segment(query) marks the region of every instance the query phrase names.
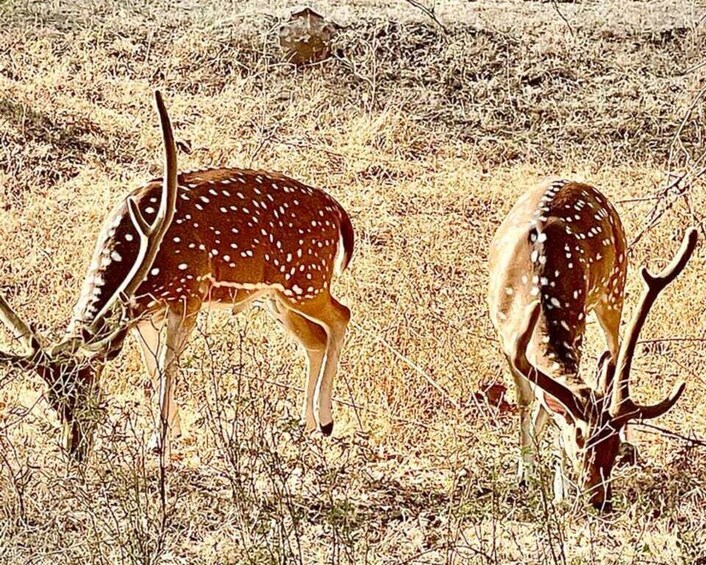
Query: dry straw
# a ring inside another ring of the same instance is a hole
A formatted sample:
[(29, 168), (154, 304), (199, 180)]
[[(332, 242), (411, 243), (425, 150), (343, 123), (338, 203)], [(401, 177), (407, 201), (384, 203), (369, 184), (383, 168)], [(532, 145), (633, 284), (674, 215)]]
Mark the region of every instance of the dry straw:
[[(0, 4), (0, 285), (8, 301), (50, 339), (66, 324), (102, 218), (118, 197), (159, 173), (161, 149), (149, 95), (158, 85), (169, 99), (184, 169), (224, 164), (278, 170), (328, 190), (351, 212), (358, 233), (357, 255), (334, 289), (355, 312), (337, 381), (336, 438), (304, 437), (297, 422), (304, 357), (257, 311), (237, 319), (215, 312), (201, 320), (201, 332), (183, 358), (179, 396), (186, 433), (171, 469), (162, 469), (144, 447), (155, 422), (136, 348), (130, 345), (105, 373), (96, 449), (84, 468), (74, 468), (58, 449), (58, 430), (44, 402), (39, 378), (0, 370), (0, 563), (562, 563), (697, 562), (704, 557), (706, 451), (691, 443), (636, 431), (642, 464), (616, 473), (617, 510), (609, 519), (551, 502), (552, 444), (545, 445), (535, 488), (516, 488), (517, 421), (475, 397), (486, 383), (509, 381), (486, 314), (486, 246), (518, 193), (546, 176), (566, 176), (596, 184), (616, 203), (633, 244), (626, 317), (636, 301), (638, 264), (660, 267), (671, 257), (687, 226), (702, 223), (704, 204), (704, 7), (687, 1), (550, 3), (425, 1), (444, 29), (407, 2), (315, 3), (341, 25), (332, 60), (304, 69), (281, 62), (276, 30), (290, 8), (285, 2), (75, 2), (9, 2)], [(658, 425), (683, 437), (706, 438), (705, 269), (703, 245), (683, 275), (654, 307), (634, 369), (637, 400), (661, 398), (679, 375), (689, 383), (683, 399)], [(592, 323), (584, 365), (587, 372), (604, 344)]]

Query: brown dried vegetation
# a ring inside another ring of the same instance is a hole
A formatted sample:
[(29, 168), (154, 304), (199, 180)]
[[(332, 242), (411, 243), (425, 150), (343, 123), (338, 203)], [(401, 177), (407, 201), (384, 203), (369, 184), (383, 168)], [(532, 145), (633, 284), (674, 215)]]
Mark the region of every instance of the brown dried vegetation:
[[(446, 32), (404, 2), (318, 2), (314, 8), (342, 25), (329, 60), (301, 68), (282, 62), (277, 30), (292, 8), (284, 2), (197, 3), (21, 2), (0, 3), (0, 283), (11, 304), (51, 338), (64, 328), (103, 216), (118, 197), (159, 173), (162, 150), (150, 99), (153, 87), (165, 91), (178, 139), (187, 139), (191, 154), (180, 154), (181, 169), (225, 165), (276, 169), (331, 192), (351, 213), (358, 233), (357, 255), (335, 290), (355, 313), (337, 381), (335, 438), (304, 437), (297, 423), (304, 374), (303, 357), (266, 317), (254, 312), (235, 319), (218, 312), (205, 316), (183, 360), (179, 396), (186, 434), (177, 447), (180, 457), (166, 473), (145, 450), (155, 414), (142, 395), (145, 379), (136, 349), (130, 345), (107, 370), (96, 449), (84, 468), (71, 467), (58, 448), (59, 435), (37, 378), (0, 369), (0, 563), (293, 563), (693, 562), (704, 557), (706, 455), (703, 448), (636, 429), (643, 463), (616, 474), (616, 513), (607, 521), (580, 506), (554, 506), (551, 501), (552, 437), (547, 443), (537, 483), (525, 493), (514, 484), (518, 423), (481, 390), (489, 383), (509, 382), (485, 310), (486, 252), (492, 233), (518, 194), (544, 176), (566, 176), (595, 184), (617, 204), (631, 239), (650, 226), (632, 249), (626, 319), (637, 297), (637, 264), (664, 265), (688, 225), (701, 223), (705, 201), (703, 176), (666, 190), (671, 176), (704, 167), (705, 7), (685, 1), (560, 3), (570, 30), (550, 2), (437, 2)], [(684, 435), (706, 436), (704, 245), (684, 273), (654, 308), (643, 338), (677, 340), (646, 344), (636, 361), (634, 387), (640, 400), (664, 396), (678, 375), (689, 383), (683, 398), (658, 424)], [(596, 324), (590, 326), (586, 371), (602, 348)]]

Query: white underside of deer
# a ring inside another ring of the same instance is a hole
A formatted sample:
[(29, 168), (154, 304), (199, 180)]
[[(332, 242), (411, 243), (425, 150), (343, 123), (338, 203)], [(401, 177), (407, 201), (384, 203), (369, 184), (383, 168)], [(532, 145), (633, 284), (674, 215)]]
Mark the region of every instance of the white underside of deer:
[[(333, 382), (350, 315), (349, 310), (331, 295), (331, 278), (346, 267), (353, 252), (354, 236), (348, 213), (328, 194), (280, 174), (238, 169), (214, 169), (177, 174), (175, 150), (166, 110), (161, 112), (167, 152), (166, 179), (156, 179), (123, 199), (106, 219), (65, 339), (73, 352), (89, 348), (95, 352), (92, 358), (115, 355), (127, 330), (132, 331), (141, 346), (145, 365), (159, 395), (161, 427), (154, 440), (168, 455), (169, 437), (180, 434), (180, 421), (174, 397), (179, 360), (200, 311), (211, 307), (227, 308), (238, 314), (256, 301), (266, 302), (269, 311), (307, 351), (308, 375), (303, 413), (307, 430), (315, 430), (318, 424), (325, 435), (333, 432), (332, 401)], [(4, 300), (5, 323), (18, 322)]]
[[(534, 462), (535, 448), (549, 418), (561, 429), (562, 451), (586, 477), (585, 481), (597, 505), (609, 504), (610, 490), (606, 485), (628, 417), (640, 410), (626, 395), (621, 401), (626, 405), (611, 407), (611, 399), (617, 389), (625, 391), (634, 345), (631, 338), (621, 352), (619, 332), (627, 270), (626, 238), (618, 214), (605, 197), (592, 186), (565, 180), (544, 183), (525, 193), (517, 202), (499, 228), (492, 243), (489, 260), (490, 280), (488, 299), (490, 314), (515, 381), (521, 421), (521, 455), (519, 472), (523, 481)], [(599, 361), (599, 377), (595, 384), (588, 384), (578, 375), (587, 317), (592, 311), (595, 315), (605, 335), (608, 350)], [(613, 387), (613, 376), (621, 354), (629, 361), (617, 380), (621, 385)], [(650, 304), (642, 304), (638, 311), (645, 316)], [(689, 241), (693, 251), (695, 233), (690, 232)], [(645, 318), (637, 326), (634, 339)], [(626, 413), (627, 405), (636, 410)]]

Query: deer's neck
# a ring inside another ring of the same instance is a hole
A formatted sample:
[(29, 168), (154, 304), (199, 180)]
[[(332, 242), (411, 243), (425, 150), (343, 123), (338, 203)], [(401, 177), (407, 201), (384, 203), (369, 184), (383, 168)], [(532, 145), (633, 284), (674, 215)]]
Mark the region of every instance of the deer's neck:
[(534, 352), (537, 364), (554, 376), (570, 379), (577, 375), (581, 357), (581, 350), (585, 325), (576, 320), (571, 320), (571, 313), (563, 312), (549, 301), (542, 300), (542, 316), (538, 324), (538, 329), (535, 337)]

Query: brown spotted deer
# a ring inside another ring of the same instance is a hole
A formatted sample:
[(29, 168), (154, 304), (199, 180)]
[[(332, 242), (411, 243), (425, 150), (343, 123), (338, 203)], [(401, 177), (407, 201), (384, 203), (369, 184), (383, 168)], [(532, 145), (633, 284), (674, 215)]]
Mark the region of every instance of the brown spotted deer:
[[(655, 405), (641, 406), (630, 399), (629, 373), (639, 333), (653, 303), (662, 289), (680, 274), (693, 252), (697, 237), (696, 230), (689, 230), (675, 259), (660, 275), (653, 275), (643, 268), (641, 272), (646, 285), (625, 339), (620, 343), (619, 332), (627, 270), (626, 238), (618, 214), (608, 200), (596, 188), (575, 182), (560, 180), (540, 185), (522, 196), (497, 231), (490, 252), (489, 309), (516, 384), (521, 423), (521, 441), (520, 478), (524, 481), (534, 460), (534, 449), (549, 419), (561, 430), (560, 438), (564, 459), (571, 462), (593, 506), (608, 510), (611, 506), (610, 476), (621, 446), (621, 437), (628, 421), (656, 418), (671, 409), (683, 392), (684, 384), (678, 385), (667, 399)], [(605, 335), (608, 349), (600, 358), (596, 382), (589, 384), (578, 375), (587, 314), (594, 312)], [(556, 497), (562, 497), (563, 480), (555, 481)]]
[(155, 93), (166, 153), (165, 178), (152, 181), (123, 199), (107, 217), (65, 337), (54, 347), (41, 348), (39, 339), (0, 296), (0, 317), (27, 351), (22, 354), (0, 353), (0, 360), (25, 369), (36, 368), (50, 387), (50, 398), (63, 422), (63, 447), (79, 458), (84, 456), (92, 438), (80, 416), (97, 389), (97, 381), (104, 363), (118, 353), (129, 330), (141, 344), (145, 366), (159, 393), (161, 425), (157, 446), (164, 453), (169, 449), (169, 437), (180, 434), (179, 416), (174, 399), (178, 357), (184, 348), (199, 311), (212, 305), (240, 312), (256, 301), (265, 301), (271, 313), (306, 350), (308, 358), (308, 380), (304, 410), (306, 430), (313, 431), (318, 425), (325, 436), (333, 430), (332, 403), (333, 381), (350, 314), (349, 309), (332, 297), (330, 287), (333, 274), (343, 271), (353, 254), (354, 234), (348, 214), (332, 197), (283, 175), (242, 169), (216, 169), (177, 174), (176, 154), (171, 125), (160, 95)]

